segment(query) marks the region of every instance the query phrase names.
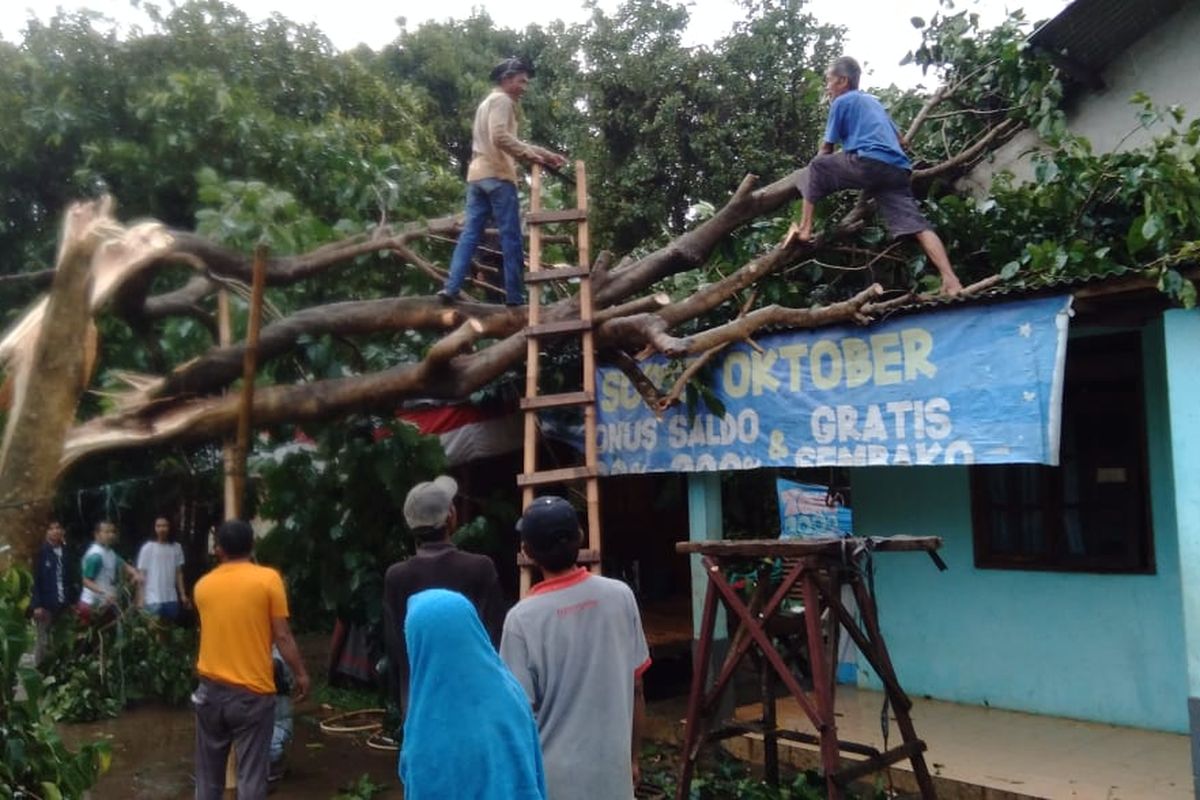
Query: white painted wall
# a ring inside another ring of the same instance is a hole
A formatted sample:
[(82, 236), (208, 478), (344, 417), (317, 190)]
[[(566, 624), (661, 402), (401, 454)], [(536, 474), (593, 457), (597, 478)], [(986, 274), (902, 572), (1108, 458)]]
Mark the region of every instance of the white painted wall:
[[(1137, 109), (1128, 101), (1136, 92), (1146, 92), (1158, 106), (1178, 104), (1185, 108), (1187, 121), (1200, 115), (1200, 3), (1190, 1), (1112, 61), (1102, 76), (1106, 88), (1099, 92), (1089, 92), (1076, 100), (1066, 119), (1070, 130), (1089, 139), (1097, 153), (1140, 147), (1164, 130), (1162, 123), (1148, 130), (1139, 128)], [(1007, 169), (1020, 181), (1032, 180), (1033, 175), (1029, 155), (1040, 143), (1035, 133), (1025, 131), (998, 150), (993, 159), (980, 165), (963, 183), (972, 194), (985, 195), (995, 172)]]

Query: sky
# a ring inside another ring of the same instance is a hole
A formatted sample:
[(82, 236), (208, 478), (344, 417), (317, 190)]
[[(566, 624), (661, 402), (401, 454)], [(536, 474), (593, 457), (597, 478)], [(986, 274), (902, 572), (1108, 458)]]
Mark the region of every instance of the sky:
[[(531, 23), (545, 24), (557, 18), (571, 23), (586, 19), (588, 12), (581, 0), (441, 0), (421, 3), (405, 0), (395, 4), (370, 0), (232, 0), (252, 18), (263, 18), (276, 11), (300, 23), (315, 23), (339, 49), (350, 49), (363, 42), (375, 50), (393, 40), (399, 29), (396, 17), (404, 17), (411, 29), (425, 21), (468, 17), (474, 7), (484, 9), (500, 27), (522, 28)], [(864, 62), (866, 88), (894, 83), (908, 89), (922, 82), (921, 72), (916, 66), (899, 67), (899, 61), (919, 40), (910, 20), (914, 16), (928, 18), (939, 10), (938, 0), (809, 0), (806, 9), (821, 21), (847, 27), (847, 53)], [(121, 30), (137, 24), (149, 28), (145, 15), (129, 0), (0, 0), (0, 36), (11, 42), (18, 41), (26, 21), (32, 16), (46, 20), (59, 8), (66, 10), (89, 8), (110, 17)], [(743, 17), (737, 0), (693, 0), (690, 5), (691, 21), (687, 36), (688, 44), (707, 44), (726, 34), (734, 21)], [(1069, 3), (1064, 0), (957, 0), (955, 10), (966, 8), (978, 11), (986, 25), (1002, 20), (1008, 8), (1022, 8), (1032, 20), (1051, 18)], [(617, 6), (620, 0), (599, 0), (599, 5), (608, 11)], [(167, 6), (171, 0), (160, 0), (160, 5)]]

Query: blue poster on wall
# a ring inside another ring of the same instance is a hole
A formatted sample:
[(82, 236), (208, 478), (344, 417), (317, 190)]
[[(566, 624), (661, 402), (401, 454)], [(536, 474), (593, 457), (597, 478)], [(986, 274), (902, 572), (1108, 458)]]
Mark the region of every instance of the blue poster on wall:
[(801, 483), (777, 477), (777, 494), (781, 525), (780, 539), (815, 537), (847, 537), (852, 535), (852, 514), (839, 495), (830, 493), (827, 487), (815, 484)]
[[(721, 416), (702, 406), (691, 416), (681, 404), (656, 417), (623, 373), (614, 368), (598, 369), (598, 443), (602, 470), (609, 474), (653, 472), (694, 472), (783, 467), (1028, 463), (1057, 464), (1069, 295), (999, 304), (958, 307), (889, 320), (866, 328), (849, 326), (764, 335), (752, 347), (745, 343), (733, 344), (712, 361), (712, 390), (725, 408)], [(645, 375), (659, 387), (668, 386), (682, 367), (656, 356), (641, 364)]]

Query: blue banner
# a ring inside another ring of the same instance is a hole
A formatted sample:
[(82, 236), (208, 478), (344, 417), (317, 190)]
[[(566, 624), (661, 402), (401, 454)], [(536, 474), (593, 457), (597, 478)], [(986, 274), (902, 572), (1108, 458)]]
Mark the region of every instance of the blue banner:
[(833, 493), (825, 486), (803, 483), (777, 478), (777, 494), (781, 525), (780, 539), (816, 537), (847, 537), (852, 535), (852, 515), (840, 494)]
[[(614, 368), (598, 369), (598, 447), (605, 474), (718, 471), (775, 467), (1029, 463), (1056, 464), (1070, 297), (1060, 297), (954, 308), (898, 318), (866, 327), (842, 327), (767, 335), (757, 340), (758, 349), (742, 342), (729, 347), (711, 362), (711, 389), (725, 409), (720, 417), (701, 403), (692, 418), (681, 404), (656, 417), (623, 373)], [(665, 391), (682, 371), (682, 363), (654, 357), (641, 364), (646, 376)]]

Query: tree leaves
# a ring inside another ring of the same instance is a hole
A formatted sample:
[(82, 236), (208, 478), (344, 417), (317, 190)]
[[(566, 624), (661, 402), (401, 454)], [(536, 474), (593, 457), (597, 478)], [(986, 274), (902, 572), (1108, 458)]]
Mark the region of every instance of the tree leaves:
[[(67, 748), (39, 704), (47, 681), (35, 670), (19, 667), (20, 659), (32, 644), (32, 631), (24, 612), (33, 578), (22, 567), (9, 567), (0, 573), (0, 748), (0, 793), (7, 797), (81, 798), (111, 763), (111, 750), (106, 742), (86, 743), (74, 752)], [(18, 697), (14, 690), (19, 684), (25, 688), (24, 697)]]

